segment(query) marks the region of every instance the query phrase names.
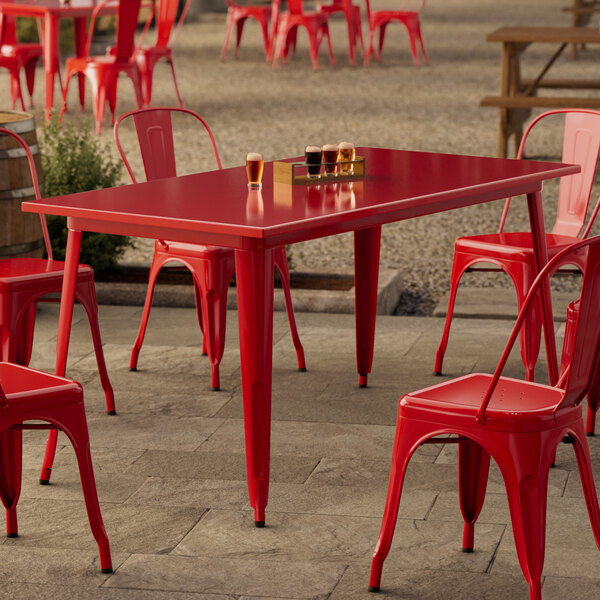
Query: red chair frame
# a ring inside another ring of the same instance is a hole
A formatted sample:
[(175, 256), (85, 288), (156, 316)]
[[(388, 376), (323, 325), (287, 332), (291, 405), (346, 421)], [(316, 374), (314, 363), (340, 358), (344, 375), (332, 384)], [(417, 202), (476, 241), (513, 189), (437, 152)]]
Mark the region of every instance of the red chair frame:
[(144, 106), (150, 106), (152, 95), (153, 71), (159, 60), (165, 59), (169, 65), (171, 70), (176, 94), (180, 107), (184, 107), (180, 94), (176, 78), (170, 43), (179, 31), (191, 4), (191, 0), (187, 0), (179, 19), (175, 34), (171, 36), (179, 3), (178, 0), (159, 0), (159, 6), (156, 21), (157, 38), (154, 46), (147, 46), (141, 45), (141, 39), (134, 52), (134, 58), (138, 65), (140, 71)]
[[(182, 263), (193, 274), (198, 321), (203, 335), (203, 353), (208, 354), (211, 364), (211, 385), (214, 391), (220, 389), (219, 365), (223, 355), (225, 342), (227, 299), (229, 284), (235, 270), (234, 250), (222, 247), (157, 240), (150, 270), (148, 288), (139, 331), (131, 353), (130, 370), (136, 370), (150, 312), (155, 283), (160, 269), (169, 262)], [(132, 118), (135, 125), (147, 180), (177, 176), (172, 130), (171, 112), (189, 114), (201, 123), (209, 137), (218, 168), (222, 168), (213, 134), (205, 120), (191, 110), (173, 107), (162, 108), (147, 108), (122, 114), (117, 120), (114, 128), (116, 145), (133, 183), (136, 179), (119, 140), (119, 127), (125, 119)], [(293, 342), (296, 350), (299, 370), (306, 370), (303, 347), (298, 336), (289, 286), (290, 277), (285, 247), (279, 247), (274, 250), (274, 263), (280, 274), (283, 286)]]
[[(236, 0), (225, 0), (228, 6), (227, 19), (227, 28), (226, 35), (220, 58), (224, 60), (226, 56), (231, 36), (234, 26), (236, 27), (236, 44), (234, 53), (234, 57), (237, 58), (243, 31), (244, 25), (249, 18), (258, 22), (261, 27), (266, 58), (269, 63), (272, 59), (274, 43), (278, 29), (281, 0), (272, 0), (271, 5), (238, 4)], [(271, 34), (269, 34), (269, 20), (271, 23)]]
[[(425, 49), (420, 26), (420, 15), (425, 5), (425, 0), (402, 0), (402, 9), (395, 11), (387, 10), (375, 11), (371, 11), (370, 0), (366, 0), (368, 25), (369, 25), (369, 47), (365, 56), (365, 65), (369, 64), (370, 57), (374, 54), (377, 61), (380, 61), (387, 26), (393, 21), (397, 21), (403, 24), (408, 32), (410, 47), (414, 65), (418, 67), (419, 63), (417, 48), (418, 41), (424, 61), (428, 65), (428, 57)], [(374, 52), (374, 39), (377, 29), (379, 29), (379, 44), (377, 53)], [(410, 5), (419, 5), (414, 8)]]
[[(557, 217), (553, 230), (546, 237), (549, 259), (563, 248), (577, 241), (584, 225), (600, 148), (600, 112), (580, 109), (560, 109), (543, 113), (531, 122), (522, 139), (517, 158), (522, 159), (526, 140), (533, 127), (544, 118), (558, 114), (565, 114), (565, 135), (563, 145), (563, 162), (582, 164), (582, 173), (561, 179)], [(504, 233), (503, 229), (510, 205), (510, 197), (506, 202), (497, 234), (463, 237), (456, 240), (451, 276), (451, 291), (443, 334), (436, 356), (434, 373), (441, 374), (459, 282), (465, 271), (490, 270), (472, 266), (480, 262), (491, 263), (509, 275), (515, 286), (518, 306), (520, 308), (536, 273), (531, 234), (527, 232)], [(533, 380), (535, 366), (539, 352), (541, 335), (541, 321), (539, 306), (535, 306), (525, 320), (521, 340), (521, 353), (528, 380)], [(585, 250), (580, 254), (569, 255), (568, 260), (582, 272), (585, 264)], [(600, 207), (599, 200), (581, 237), (587, 237)], [(594, 120), (598, 124), (593, 127)]]
[(15, 109), (16, 101), (19, 100), (23, 111), (25, 111), (25, 107), (21, 89), (20, 76), (21, 69), (25, 71), (26, 83), (30, 98), (30, 107), (33, 107), (33, 95), (35, 79), (35, 70), (38, 59), (42, 56), (42, 44), (30, 43), (19, 43), (16, 34), (16, 17), (0, 14), (0, 66), (8, 69), (10, 74), (11, 88), (11, 109)]
[(325, 14), (328, 18), (332, 14), (339, 12), (343, 12), (346, 20), (348, 29), (349, 51), (349, 58), (352, 65), (356, 64), (354, 52), (359, 40), (362, 54), (365, 55), (364, 43), (362, 33), (361, 9), (359, 5), (352, 4), (351, 0), (332, 0), (332, 4), (318, 4), (318, 12)]
[(335, 60), (330, 39), (327, 14), (316, 11), (303, 11), (303, 0), (288, 0), (288, 11), (280, 13), (275, 45), (273, 65), (275, 69), (282, 56), (286, 65), (290, 43), (295, 48), (298, 27), (304, 27), (308, 33), (309, 41), (309, 50), (314, 69), (318, 69), (318, 51), (324, 35), (327, 39), (331, 67), (335, 65)]
[[(7, 537), (18, 537), (17, 504), (20, 496), (22, 472), (22, 429), (50, 429), (55, 432), (59, 429), (67, 435), (75, 450), (90, 527), (98, 545), (102, 573), (112, 573), (112, 566), (109, 542), (102, 520), (93, 471), (82, 387), (77, 382), (18, 365), (2, 362), (0, 368), (0, 466), (2, 473), (0, 480), (0, 497), (6, 509)], [(41, 420), (50, 424), (25, 424), (31, 420)]]
[[(48, 259), (26, 258), (8, 258), (0, 260), (0, 360), (28, 365), (31, 354), (37, 305), (40, 302), (60, 302), (58, 298), (46, 298), (47, 294), (60, 293), (62, 289), (65, 262), (53, 259), (52, 250), (45, 216), (40, 214), (41, 223)], [(98, 319), (98, 307), (95, 290), (93, 269), (86, 265), (79, 265), (75, 290), (75, 299), (81, 303), (85, 310), (88, 318), (101, 382), (105, 395), (108, 415), (116, 414), (114, 394), (107, 372), (103, 351)], [(22, 147), (29, 163), (36, 200), (42, 199), (32, 154), (25, 141), (9, 129), (0, 128), (0, 133), (10, 136)], [(46, 485), (49, 481), (57, 440), (57, 430), (50, 430), (49, 437), (39, 482)]]
[[(504, 479), (519, 562), (530, 589), (530, 600), (541, 600), (541, 579), (545, 549), (546, 504), (549, 472), (557, 446), (562, 441), (572, 444), (575, 451), (587, 507), (597, 546), (600, 550), (600, 513), (582, 417), (581, 401), (589, 388), (599, 361), (600, 339), (600, 305), (596, 302), (600, 289), (600, 236), (578, 242), (562, 250), (546, 266), (535, 280), (524, 302), (511, 335), (494, 374), (471, 374), (404, 395), (400, 401), (388, 491), (381, 530), (373, 558), (369, 585), (372, 591), (379, 591), (383, 563), (389, 551), (396, 521), (405, 471), (412, 454), (423, 442), (453, 442), (459, 444), (459, 497), (464, 520), (463, 549), (472, 552), (474, 541), (474, 525), (484, 502), (490, 456), (496, 460)], [(578, 323), (570, 361), (556, 387), (508, 378), (501, 375), (528, 311), (537, 303), (540, 284), (573, 252), (587, 254)], [(449, 434), (458, 434), (458, 438), (439, 438)]]
[[(90, 80), (93, 98), (93, 112), (96, 123), (96, 131), (100, 134), (107, 98), (111, 113), (111, 123), (114, 123), (114, 116), (117, 98), (117, 84), (118, 76), (122, 71), (130, 78), (133, 84), (137, 106), (141, 108), (143, 96), (141, 85), (141, 76), (139, 66), (133, 58), (134, 46), (134, 36), (137, 26), (140, 0), (129, 0), (123, 3), (116, 0), (103, 0), (93, 11), (90, 23), (84, 57), (67, 58), (66, 63), (65, 83), (63, 91), (63, 104), (60, 114), (61, 119), (66, 109), (66, 102), (69, 84), (73, 75), (82, 74)], [(101, 56), (93, 56), (89, 55), (96, 19), (101, 10), (109, 3), (118, 3), (116, 42), (114, 49), (111, 53)], [(80, 85), (80, 103), (83, 109), (85, 102), (85, 88)], [(148, 28), (152, 16), (146, 24)]]

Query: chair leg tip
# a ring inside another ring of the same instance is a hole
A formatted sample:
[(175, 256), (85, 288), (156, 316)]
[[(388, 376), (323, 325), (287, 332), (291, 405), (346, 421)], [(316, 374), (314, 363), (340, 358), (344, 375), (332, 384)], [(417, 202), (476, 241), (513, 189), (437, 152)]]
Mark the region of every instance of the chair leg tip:
[(256, 528), (264, 528), (265, 524), (265, 521), (255, 521), (254, 523)]
[(133, 372), (137, 371), (137, 367), (131, 367), (128, 369), (132, 372)]
[(116, 410), (107, 410), (107, 414), (112, 416), (117, 415), (117, 414)]
[(220, 391), (220, 386), (212, 386), (212, 391)]
[(467, 553), (473, 553), (473, 548), (463, 547), (461, 549), (462, 552)]
[(15, 538), (19, 537), (19, 534), (17, 533), (8, 533), (6, 534), (8, 538)]
[(380, 591), (380, 587), (369, 586), (368, 589), (369, 592), (374, 593), (379, 593)]
[(593, 437), (595, 436), (595, 432), (586, 432), (586, 436), (589, 437)]
[(112, 567), (106, 567), (108, 568), (103, 568), (102, 567), (101, 572), (105, 574), (113, 573), (113, 569)]
[[(306, 372), (307, 370), (307, 368), (305, 367), (302, 367), (298, 368), (298, 371), (301, 372)], [(593, 435), (592, 433), (591, 435)]]
[(434, 376), (442, 376), (442, 372), (440, 371), (434, 371)]
[(39, 481), (40, 486), (41, 485), (48, 485), (50, 484), (49, 480), (41, 479)]

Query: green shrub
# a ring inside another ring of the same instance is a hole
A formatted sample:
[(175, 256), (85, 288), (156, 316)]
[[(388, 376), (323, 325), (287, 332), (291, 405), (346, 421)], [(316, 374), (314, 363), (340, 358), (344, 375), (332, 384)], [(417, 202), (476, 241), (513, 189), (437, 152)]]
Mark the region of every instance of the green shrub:
[[(42, 165), (44, 174), (44, 196), (50, 197), (116, 186), (120, 178), (122, 166), (119, 160), (111, 157), (108, 145), (101, 145), (92, 132), (92, 128), (89, 122), (76, 129), (72, 124), (60, 126), (54, 117), (45, 128), (41, 148)], [(132, 245), (131, 238), (91, 232), (83, 232), (80, 262), (92, 265), (97, 273), (114, 268), (117, 260), (128, 246)], [(47, 219), (55, 259), (64, 260), (67, 237), (66, 218), (49, 215)]]
[[(35, 18), (23, 17), (17, 17), (17, 39), (22, 43), (39, 43), (38, 26)], [(69, 53), (73, 52), (74, 46), (74, 42), (73, 23), (72, 19), (61, 19), (59, 25), (59, 48), (61, 53)]]

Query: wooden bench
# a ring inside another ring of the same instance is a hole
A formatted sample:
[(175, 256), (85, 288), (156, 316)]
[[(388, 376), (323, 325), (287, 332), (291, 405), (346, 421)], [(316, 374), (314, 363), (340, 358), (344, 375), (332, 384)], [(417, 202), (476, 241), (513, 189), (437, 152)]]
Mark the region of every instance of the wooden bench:
[[(575, 27), (582, 27), (590, 25), (591, 18), (593, 14), (600, 13), (600, 2), (597, 0), (573, 0), (572, 6), (567, 6), (562, 8), (562, 11), (568, 13), (572, 13), (572, 25)], [(573, 43), (572, 46), (572, 58), (576, 58), (577, 54), (577, 44)], [(586, 45), (585, 44), (581, 44), (582, 48)]]
[[(487, 107), (495, 107), (500, 109), (499, 138), (498, 155), (507, 157), (507, 147), (509, 138), (514, 135), (515, 153), (517, 153), (523, 133), (525, 123), (530, 117), (532, 108), (554, 109), (563, 108), (580, 108), (596, 110), (600, 110), (600, 97), (545, 97), (525, 95), (515, 95), (511, 96), (488, 96), (481, 99), (480, 106)], [(590, 85), (584, 85), (582, 81), (572, 88), (590, 89)], [(547, 87), (552, 87), (552, 80), (547, 80)], [(555, 87), (565, 88), (564, 80), (559, 80), (564, 84)], [(593, 82), (600, 87), (600, 82)]]

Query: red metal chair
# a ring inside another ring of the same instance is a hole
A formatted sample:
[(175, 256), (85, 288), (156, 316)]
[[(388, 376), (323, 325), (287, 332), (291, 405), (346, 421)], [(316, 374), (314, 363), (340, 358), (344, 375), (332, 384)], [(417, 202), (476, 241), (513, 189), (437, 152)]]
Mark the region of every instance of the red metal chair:
[(324, 14), (328, 17), (332, 14), (339, 12), (343, 12), (348, 26), (349, 50), (349, 56), (351, 64), (355, 65), (354, 51), (359, 41), (362, 54), (364, 55), (364, 45), (362, 33), (361, 10), (359, 5), (352, 4), (351, 0), (332, 0), (332, 4), (318, 4), (318, 11)]
[(294, 47), (298, 27), (305, 27), (309, 37), (309, 50), (314, 69), (318, 69), (318, 52), (324, 34), (327, 39), (331, 66), (336, 65), (331, 44), (328, 25), (328, 16), (324, 13), (313, 11), (307, 12), (303, 10), (303, 0), (287, 0), (288, 10), (280, 14), (278, 23), (273, 65), (275, 69), (281, 56), (286, 64), (290, 42)]
[[(563, 178), (560, 184), (557, 218), (552, 230), (546, 237), (549, 259), (563, 248), (578, 240), (585, 220), (600, 148), (600, 112), (586, 110), (565, 109), (546, 112), (534, 119), (527, 129), (522, 139), (517, 158), (522, 158), (528, 134), (537, 123), (550, 115), (565, 114), (564, 136), (562, 162), (581, 164), (582, 170), (580, 174)], [(455, 243), (454, 261), (452, 266), (450, 298), (443, 335), (436, 356), (434, 371), (441, 375), (458, 285), (461, 277), (468, 270), (478, 271), (472, 266), (479, 262), (491, 263), (509, 275), (515, 286), (519, 309), (535, 276), (536, 269), (530, 232), (503, 232), (505, 222), (510, 203), (508, 198), (501, 219), (499, 233), (458, 238)], [(521, 352), (528, 380), (533, 380), (535, 363), (539, 352), (541, 328), (539, 307), (535, 307), (526, 319), (521, 338)], [(584, 254), (569, 256), (569, 261), (582, 271), (585, 259)], [(582, 237), (587, 237), (600, 205), (597, 203)]]
[[(600, 550), (600, 513), (582, 417), (581, 400), (590, 386), (600, 351), (600, 306), (597, 301), (600, 290), (600, 236), (581, 241), (561, 251), (542, 271), (531, 287), (494, 375), (471, 374), (404, 395), (400, 401), (389, 485), (381, 530), (373, 558), (369, 586), (372, 591), (379, 591), (383, 564), (391, 545), (405, 471), (412, 454), (422, 443), (447, 441), (459, 444), (459, 497), (464, 520), (463, 549), (472, 552), (474, 541), (474, 525), (484, 502), (490, 456), (494, 458), (503, 476), (507, 492), (515, 543), (520, 564), (530, 589), (530, 600), (541, 600), (541, 579), (545, 549), (546, 504), (549, 472), (556, 448), (561, 441), (572, 444), (575, 451), (587, 507), (597, 546)], [(581, 254), (587, 254), (578, 325), (570, 363), (556, 387), (502, 377), (502, 372), (528, 310), (536, 304), (540, 283), (568, 258), (567, 254), (575, 250)], [(458, 434), (459, 438), (437, 437)]]
[[(172, 56), (172, 52), (169, 44), (176, 16), (179, 0), (160, 0), (156, 20), (157, 39), (154, 46), (138, 45), (134, 52), (134, 58), (138, 65), (141, 75), (142, 89), (144, 104), (150, 107), (152, 94), (153, 71), (156, 64), (160, 59), (165, 59), (171, 68), (176, 95), (180, 106), (183, 107), (177, 83)], [(190, 7), (191, 0), (187, 0), (180, 17), (176, 31), (178, 31)]]
[[(83, 57), (70, 58), (66, 60), (66, 67), (65, 84), (63, 92), (63, 104), (60, 115), (64, 115), (69, 84), (73, 75), (82, 73), (90, 80), (93, 98), (93, 110), (97, 132), (100, 133), (107, 98), (108, 99), (113, 124), (117, 95), (117, 83), (118, 75), (123, 71), (132, 81), (138, 108), (142, 106), (142, 95), (140, 70), (137, 62), (133, 60), (134, 44), (134, 36), (137, 26), (140, 0), (129, 0), (123, 3), (116, 0), (105, 0), (96, 6), (91, 18), (86, 48)], [(96, 19), (100, 11), (109, 3), (118, 3), (116, 42), (113, 52), (102, 56), (90, 56), (89, 53)], [(80, 101), (83, 109), (85, 99), (85, 93), (80, 91)]]
[(419, 43), (424, 62), (428, 65), (428, 58), (423, 41), (420, 26), (420, 14), (423, 9), (425, 4), (425, 0), (402, 0), (401, 9), (396, 11), (387, 10), (375, 11), (371, 11), (370, 0), (366, 0), (368, 21), (370, 37), (369, 46), (365, 59), (365, 64), (368, 65), (370, 57), (374, 54), (374, 39), (377, 29), (379, 29), (379, 48), (377, 53), (375, 53), (375, 60), (380, 61), (387, 26), (394, 21), (401, 22), (406, 28), (408, 33), (411, 52), (415, 66), (419, 65), (417, 49), (417, 42)]
[[(193, 273), (198, 321), (203, 334), (203, 353), (208, 354), (211, 364), (211, 385), (214, 390), (220, 390), (219, 366), (224, 351), (228, 286), (235, 269), (234, 250), (213, 246), (156, 240), (147, 293), (139, 332), (131, 353), (130, 370), (136, 370), (151, 307), (154, 288), (160, 269), (169, 262), (180, 262)], [(120, 143), (119, 128), (124, 119), (132, 118), (136, 129), (147, 180), (177, 176), (172, 130), (171, 113), (176, 112), (191, 115), (202, 124), (210, 140), (218, 168), (222, 168), (213, 135), (207, 123), (193, 111), (179, 108), (146, 108), (140, 110), (128, 112), (118, 118), (115, 127), (115, 138), (118, 150), (134, 184), (136, 179)], [(284, 246), (274, 250), (274, 260), (281, 277), (293, 342), (296, 349), (299, 370), (306, 370), (304, 352), (297, 332), (289, 286), (289, 269)]]
[[(227, 22), (227, 30), (224, 45), (221, 54), (221, 60), (225, 59), (234, 25), (236, 28), (236, 43), (234, 55), (237, 58), (244, 25), (247, 19), (250, 18), (258, 22), (261, 27), (266, 58), (270, 62), (272, 57), (274, 42), (277, 32), (281, 1), (279, 0), (274, 0), (269, 4), (262, 4), (256, 5), (251, 3), (242, 5), (238, 4), (237, 0), (226, 0), (228, 5)], [(272, 32), (273, 33), (269, 34), (269, 20), (271, 22)]]
[(26, 82), (30, 98), (30, 106), (33, 107), (33, 94), (35, 79), (35, 70), (38, 59), (42, 56), (42, 45), (34, 43), (19, 43), (16, 34), (16, 18), (0, 14), (0, 66), (8, 69), (10, 74), (12, 107), (14, 111), (16, 100), (20, 101), (22, 109), (25, 110), (20, 81), (20, 71), (25, 70)]
[[(112, 573), (111, 556), (109, 542), (103, 523), (97, 495), (90, 452), (90, 445), (81, 385), (74, 381), (18, 365), (1, 362), (0, 367), (0, 465), (2, 473), (0, 480), (0, 496), (6, 509), (8, 537), (18, 537), (17, 513), (16, 509), (20, 494), (22, 471), (22, 429), (49, 429), (53, 431), (61, 430), (65, 433), (73, 445), (78, 463), (83, 492), (91, 530), (98, 545), (102, 573)], [(29, 420), (44, 421), (49, 424), (26, 424)]]

